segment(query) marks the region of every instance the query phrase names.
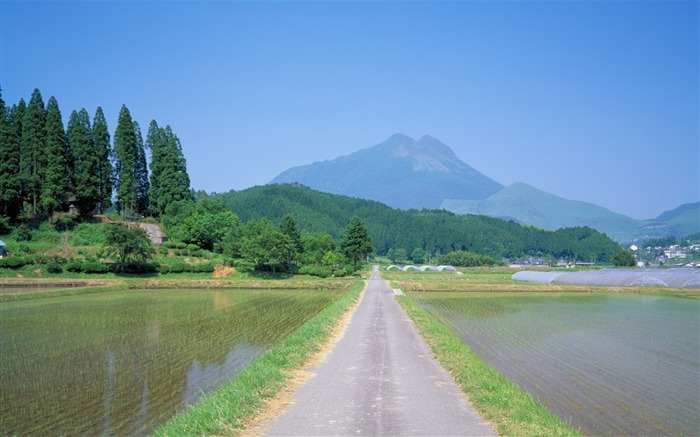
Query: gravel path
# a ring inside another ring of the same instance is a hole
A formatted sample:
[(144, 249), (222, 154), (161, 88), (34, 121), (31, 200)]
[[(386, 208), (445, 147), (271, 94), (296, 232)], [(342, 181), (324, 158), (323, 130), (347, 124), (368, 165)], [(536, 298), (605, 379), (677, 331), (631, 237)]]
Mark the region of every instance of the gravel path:
[(308, 369), (317, 375), (294, 393), (294, 403), (279, 417), (267, 425), (267, 436), (377, 436), (381, 435), (412, 436), (495, 435), (492, 427), (476, 414), (452, 378), (432, 357), (430, 350), (394, 298), (394, 293), (375, 267), (362, 301), (353, 315), (346, 332), (325, 361), (315, 369)]

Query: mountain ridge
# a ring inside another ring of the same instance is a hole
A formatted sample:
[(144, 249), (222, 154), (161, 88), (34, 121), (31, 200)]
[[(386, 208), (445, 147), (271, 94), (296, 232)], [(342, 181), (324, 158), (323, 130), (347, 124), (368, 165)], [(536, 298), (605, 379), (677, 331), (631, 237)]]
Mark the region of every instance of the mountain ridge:
[(394, 208), (405, 209), (440, 208), (460, 214), (478, 214), (510, 220), (520, 223), (552, 230), (565, 227), (588, 226), (603, 232), (618, 242), (630, 242), (640, 239), (663, 237), (669, 235), (680, 237), (700, 231), (700, 202), (685, 204), (673, 210), (662, 212), (656, 219), (638, 220), (589, 202), (565, 199), (522, 182), (516, 182), (506, 187), (478, 171), (459, 159), (450, 147), (427, 134), (417, 140), (397, 132), (382, 143), (337, 158), (291, 168), (279, 174), (271, 183), (299, 183), (320, 191), (378, 201)]

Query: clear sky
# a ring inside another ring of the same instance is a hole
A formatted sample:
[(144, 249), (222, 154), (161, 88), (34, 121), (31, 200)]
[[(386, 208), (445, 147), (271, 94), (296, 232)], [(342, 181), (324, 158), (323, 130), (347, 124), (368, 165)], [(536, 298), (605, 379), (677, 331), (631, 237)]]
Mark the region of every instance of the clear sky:
[(397, 131), (418, 138), (427, 133), (450, 146), (461, 160), (504, 185), (519, 181), (566, 198), (592, 202), (635, 218), (653, 218), (663, 211), (700, 199), (699, 1), (621, 1), (281, 2), (109, 1), (37, 2), (0, 0), (0, 84), (6, 104), (29, 99), (34, 88), (39, 88), (45, 101), (55, 95), (66, 123), (70, 112), (85, 107), (93, 117), (97, 106), (102, 106), (113, 134), (120, 106), (125, 103), (145, 133), (151, 120), (170, 125), (182, 141), (193, 188), (220, 192), (265, 184), (287, 168), (336, 157), (378, 144)]

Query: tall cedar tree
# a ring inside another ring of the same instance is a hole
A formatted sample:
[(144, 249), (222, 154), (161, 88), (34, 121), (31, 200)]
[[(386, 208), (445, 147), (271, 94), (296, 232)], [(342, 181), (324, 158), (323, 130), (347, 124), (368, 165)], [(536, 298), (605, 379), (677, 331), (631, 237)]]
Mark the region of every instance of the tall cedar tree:
[(122, 216), (126, 218), (128, 210), (134, 211), (136, 207), (137, 197), (137, 183), (135, 178), (138, 155), (136, 134), (133, 122), (129, 110), (124, 104), (120, 111), (116, 130), (114, 136), (115, 167), (116, 179), (116, 193), (117, 201), (122, 212)]
[(92, 130), (92, 140), (97, 157), (99, 167), (97, 172), (99, 180), (97, 199), (99, 213), (103, 213), (105, 209), (110, 208), (113, 190), (114, 169), (111, 162), (112, 156), (112, 151), (110, 141), (110, 136), (104, 114), (102, 108), (98, 106), (93, 121)]
[(159, 180), (165, 163), (164, 158), (166, 147), (166, 142), (163, 135), (165, 131), (159, 127), (156, 120), (151, 120), (147, 133), (145, 146), (151, 152), (149, 197), (151, 212), (154, 216), (160, 216), (164, 211), (165, 205), (159, 205)]
[(46, 162), (43, 177), (40, 203), (42, 211), (50, 215), (55, 212), (62, 210), (67, 200), (69, 189), (68, 152), (68, 145), (60, 111), (56, 99), (52, 96), (47, 104), (46, 131), (44, 153)]
[(340, 246), (344, 254), (353, 261), (353, 267), (355, 272), (357, 269), (357, 262), (372, 252), (373, 248), (371, 239), (365, 226), (359, 217), (353, 217), (341, 238)]
[(151, 189), (149, 193), (151, 202), (151, 212), (155, 215), (163, 215), (168, 204), (178, 201), (191, 199), (190, 188), (190, 181), (186, 167), (186, 161), (183, 154), (181, 144), (178, 138), (172, 131), (169, 125), (160, 129), (154, 119), (149, 127), (147, 139), (147, 145), (151, 150)]
[(22, 123), (20, 167), (21, 194), (24, 200), (30, 202), (33, 214), (37, 212), (37, 206), (41, 189), (41, 183), (45, 162), (43, 150), (45, 141), (46, 113), (41, 93), (38, 89), (34, 89), (31, 98), (23, 116)]
[(4, 217), (8, 220), (15, 220), (18, 216), (21, 204), (20, 199), (20, 181), (19, 177), (20, 169), (19, 165), (20, 157), (20, 140), (15, 115), (15, 108), (8, 111), (3, 100), (0, 91), (0, 216)]
[(149, 181), (146, 155), (142, 136), (139, 124), (135, 121), (133, 121), (136, 141), (136, 166), (134, 170), (134, 176), (136, 183), (136, 211), (142, 215), (147, 215), (149, 211), (149, 198), (148, 194), (149, 190)]
[(73, 171), (73, 192), (76, 197), (78, 210), (81, 215), (89, 216), (100, 201), (100, 166), (98, 154), (94, 144), (91, 131), (89, 113), (83, 108), (79, 112), (73, 111), (68, 122), (67, 132), (68, 142), (72, 153)]
[(290, 213), (284, 215), (280, 224), (280, 230), (285, 238), (285, 245), (286, 257), (285, 262), (288, 272), (292, 267), (293, 263), (299, 259), (303, 252), (303, 246), (300, 233), (296, 226), (296, 222)]

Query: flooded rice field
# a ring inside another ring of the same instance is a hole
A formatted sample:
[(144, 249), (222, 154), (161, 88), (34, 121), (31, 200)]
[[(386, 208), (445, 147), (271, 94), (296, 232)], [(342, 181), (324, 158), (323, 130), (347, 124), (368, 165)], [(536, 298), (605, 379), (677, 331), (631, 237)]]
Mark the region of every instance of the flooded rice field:
[(296, 329), (336, 299), (340, 294), (329, 291), (160, 290), (156, 291), (136, 290), (25, 301), (0, 304), (0, 435), (145, 435), (176, 413), (235, 376), (253, 359)]
[(637, 295), (590, 293), (460, 293), (410, 292), (410, 296), (424, 308), (438, 318), (495, 369), (526, 390), (566, 422), (588, 435), (700, 435), (700, 301), (679, 298)]

